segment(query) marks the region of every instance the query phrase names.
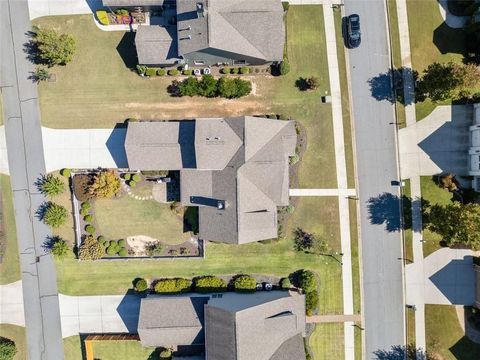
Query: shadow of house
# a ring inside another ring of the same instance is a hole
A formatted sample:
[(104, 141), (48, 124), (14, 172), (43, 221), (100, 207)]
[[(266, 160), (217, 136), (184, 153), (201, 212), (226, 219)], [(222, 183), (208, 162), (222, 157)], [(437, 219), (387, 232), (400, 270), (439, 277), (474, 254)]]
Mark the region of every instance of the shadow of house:
[(137, 333), (139, 317), (141, 297), (133, 295), (133, 291), (129, 290), (117, 307), (117, 311), (129, 333)]
[(444, 21), (440, 26), (435, 29), (433, 33), (433, 38), (432, 40), (435, 45), (442, 54), (453, 53), (458, 54), (465, 55), (465, 49), (466, 45), (465, 40), (465, 33), (463, 29), (456, 29), (449, 27)]
[(178, 121), (179, 125), (178, 142), (180, 145), (181, 156), (182, 160), (183, 168), (192, 168), (192, 169), (197, 167), (196, 161), (195, 146), (195, 121)]
[(464, 259), (455, 259), (451, 261), (445, 266), (428, 278), (452, 304), (459, 305), (473, 305), (475, 300), (475, 284), (473, 264), (473, 256), (464, 256)]
[(117, 168), (128, 168), (128, 163), (126, 155), (125, 146), (126, 131), (127, 131), (126, 127), (122, 124), (117, 124), (110, 135), (107, 140), (106, 145), (110, 153), (116, 164)]
[(442, 125), (421, 141), (418, 145), (429, 157), (441, 171), (439, 172), (452, 173), (462, 176), (468, 176), (468, 168), (469, 134), (469, 127), (472, 121), (470, 116), (465, 113), (465, 108), (461, 106), (451, 106), (451, 121), (445, 121)]
[(480, 345), (473, 342), (465, 336), (461, 337), (453, 346), (448, 349), (454, 355), (455, 359), (462, 360), (478, 360), (480, 352)]
[[(138, 64), (136, 48), (135, 47), (135, 32), (125, 32), (125, 33), (120, 41), (117, 46), (116, 49), (118, 53), (122, 59), (126, 67), (131, 69), (135, 69), (136, 65)], [(121, 86), (121, 84), (118, 85)]]

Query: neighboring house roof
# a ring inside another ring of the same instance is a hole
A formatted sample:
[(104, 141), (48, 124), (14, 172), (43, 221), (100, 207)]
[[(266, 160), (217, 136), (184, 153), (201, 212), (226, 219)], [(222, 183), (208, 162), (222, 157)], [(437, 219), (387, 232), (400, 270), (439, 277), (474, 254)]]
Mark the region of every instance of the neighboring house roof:
[[(126, 149), (129, 166), (132, 170), (176, 170), (181, 169), (180, 186), (181, 201), (184, 206), (199, 206), (199, 235), (201, 239), (239, 244), (273, 238), (277, 237), (277, 206), (289, 205), (289, 174), (288, 157), (294, 155), (297, 136), (293, 121), (284, 121), (244, 116), (236, 118), (197, 119), (184, 136), (180, 134), (184, 122), (151, 122), (131, 123), (133, 127), (127, 131)], [(216, 208), (219, 201), (225, 205), (223, 209)], [(185, 159), (195, 159), (186, 162)], [(174, 167), (164, 167), (169, 164)], [(184, 166), (188, 162), (191, 166)]]
[[(258, 297), (257, 302), (242, 304), (242, 298), (211, 299), (205, 307), (206, 353), (208, 360), (270, 360), (276, 354), (278, 349), (282, 347), (295, 355), (289, 359), (305, 359), (303, 342), (288, 341), (295, 336), (305, 336), (305, 300), (303, 295), (293, 296), (280, 292), (279, 297), (269, 299), (268, 295), (277, 295), (273, 293), (259, 293), (246, 295), (246, 297)], [(266, 295), (266, 299), (261, 299)]]
[[(474, 264), (475, 278), (475, 305), (479, 310), (480, 308), (480, 265)], [(480, 258), (477, 258), (476, 260), (478, 264), (480, 264)]]
[(178, 54), (182, 56), (209, 48), (260, 59), (267, 61), (282, 61), (285, 41), (285, 31), (283, 19), (284, 12), (280, 0), (217, 0), (201, 1), (177, 0), (177, 14)]
[(144, 25), (139, 25), (135, 37), (135, 44), (137, 51), (137, 55), (139, 64), (174, 64), (177, 60), (178, 53), (177, 46), (177, 42), (173, 40), (176, 35), (175, 28), (173, 27), (164, 27), (157, 25), (146, 26)]
[(208, 297), (194, 296), (196, 297), (177, 297), (155, 296), (150, 296), (141, 300), (138, 330), (141, 342), (143, 346), (167, 346), (175, 344), (180, 345), (204, 344), (204, 333), (203, 329), (204, 321), (204, 305), (208, 302)]
[[(305, 295), (291, 295), (284, 291), (273, 291), (271, 292), (258, 292), (251, 294), (240, 294), (232, 292), (223, 293), (221, 297), (214, 294), (200, 297), (196, 295), (162, 296), (149, 296), (141, 301), (139, 328), (138, 332), (143, 345), (150, 346), (191, 345), (186, 341), (193, 338), (197, 340), (201, 337), (205, 346), (206, 360), (300, 360), (305, 359), (303, 340), (305, 333)], [(146, 328), (145, 323), (154, 324)], [(201, 305), (203, 310), (198, 310)], [(196, 329), (189, 333), (190, 329)]]

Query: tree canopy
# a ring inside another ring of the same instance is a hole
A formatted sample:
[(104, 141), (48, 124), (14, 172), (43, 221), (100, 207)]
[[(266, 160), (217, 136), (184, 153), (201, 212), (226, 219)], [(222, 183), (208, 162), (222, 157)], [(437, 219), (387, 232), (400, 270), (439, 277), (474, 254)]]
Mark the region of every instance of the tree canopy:
[(117, 175), (114, 171), (101, 171), (94, 176), (93, 182), (89, 188), (89, 193), (93, 196), (99, 198), (110, 198), (114, 196), (119, 192), (121, 187), (120, 180)]
[(50, 66), (59, 65), (64, 65), (72, 61), (76, 48), (75, 38), (68, 34), (60, 34), (52, 29), (44, 29), (36, 28), (34, 31), (34, 35), (33, 39), (36, 46), (37, 54), (40, 60)]

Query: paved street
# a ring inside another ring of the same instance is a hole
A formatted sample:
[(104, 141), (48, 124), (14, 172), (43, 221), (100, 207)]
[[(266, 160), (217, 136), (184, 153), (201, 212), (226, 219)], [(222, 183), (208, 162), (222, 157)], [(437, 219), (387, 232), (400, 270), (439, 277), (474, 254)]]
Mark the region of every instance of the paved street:
[[(388, 350), (393, 345), (405, 345), (404, 302), (404, 294), (401, 233), (397, 231), (387, 231), (384, 223), (375, 222), (386, 212), (396, 219), (400, 215), (400, 203), (396, 197), (400, 196), (398, 187), (392, 186), (391, 182), (399, 178), (396, 150), (395, 122), (393, 105), (387, 101), (377, 101), (371, 94), (368, 80), (388, 71), (390, 67), (387, 24), (385, 2), (380, 0), (370, 1), (345, 0), (345, 15), (356, 13), (360, 15), (362, 27), (362, 43), (359, 48), (349, 51), (349, 68), (351, 76), (351, 85), (356, 143), (357, 169), (359, 189), (361, 227), (361, 245), (363, 273), (363, 288), (365, 351), (364, 358), (370, 359), (376, 350)], [(382, 208), (368, 207), (368, 199), (375, 198), (385, 193), (391, 193), (393, 200)], [(385, 87), (387, 97), (391, 88), (388, 82)]]
[(50, 229), (36, 218), (35, 213), (38, 208), (46, 199), (37, 190), (34, 184), (37, 178), (45, 172), (39, 110), (36, 85), (28, 78), (33, 70), (33, 66), (26, 58), (23, 46), (28, 40), (26, 33), (31, 27), (26, 0), (1, 0), (0, 7), (2, 18), (0, 25), (0, 40), (3, 48), (0, 54), (0, 83), (2, 91), (6, 143), (8, 148), (8, 159), (13, 193), (18, 243), (22, 276), (25, 310), (26, 330), (29, 358), (51, 360), (63, 359), (63, 344), (61, 336), (61, 330), (55, 267), (52, 256), (46, 253), (42, 246), (46, 238), (51, 235)]

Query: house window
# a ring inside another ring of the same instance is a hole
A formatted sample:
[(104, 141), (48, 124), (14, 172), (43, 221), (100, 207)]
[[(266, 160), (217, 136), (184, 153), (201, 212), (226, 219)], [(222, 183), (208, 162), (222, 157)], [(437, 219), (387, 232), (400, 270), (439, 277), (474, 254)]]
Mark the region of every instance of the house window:
[(247, 63), (246, 60), (234, 60), (233, 63), (235, 65), (245, 65)]
[(205, 61), (201, 60), (195, 60), (194, 63), (194, 65), (205, 65)]

